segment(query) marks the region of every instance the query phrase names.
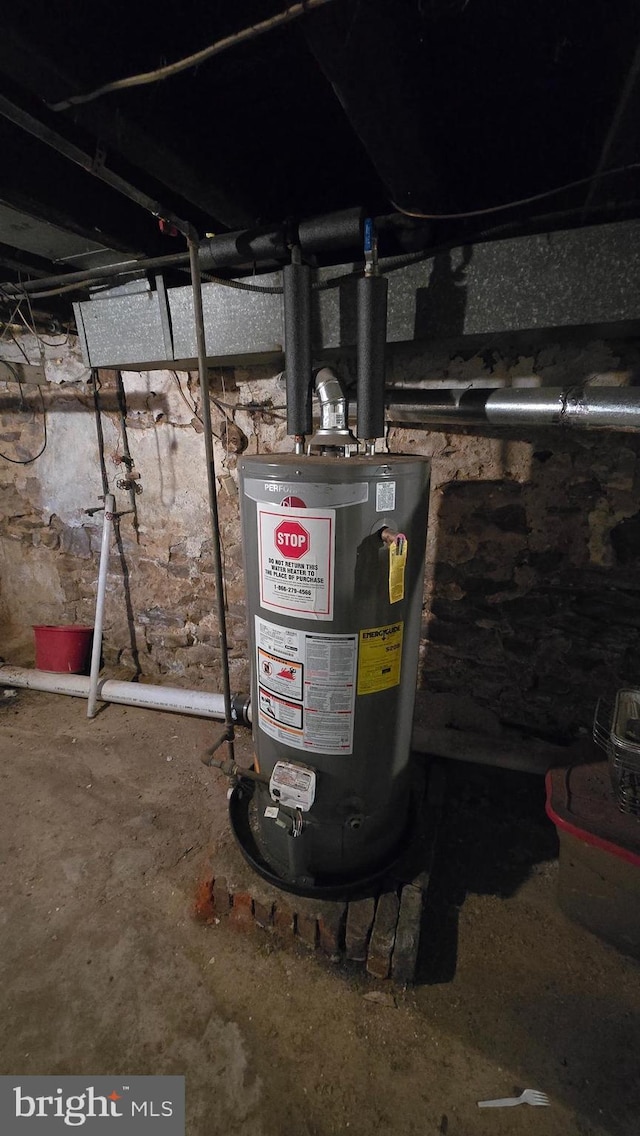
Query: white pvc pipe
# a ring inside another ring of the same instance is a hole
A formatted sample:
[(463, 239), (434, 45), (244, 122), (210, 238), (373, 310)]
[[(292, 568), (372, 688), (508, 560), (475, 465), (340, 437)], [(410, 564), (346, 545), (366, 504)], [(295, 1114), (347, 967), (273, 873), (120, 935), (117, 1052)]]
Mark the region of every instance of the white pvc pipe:
[[(104, 679), (98, 684), (97, 699), (101, 701), (151, 709), (177, 712), (188, 715), (225, 720), (224, 699), (221, 694), (108, 679)], [(0, 686), (11, 686), (87, 698), (90, 686), (90, 678), (86, 676), (44, 671), (8, 665), (3, 665), (0, 669)]]
[[(518, 739), (508, 742), (501, 738), (478, 735), (449, 728), (426, 728), (416, 724), (413, 731), (412, 749), (438, 757), (541, 775), (553, 766), (566, 764), (571, 752), (564, 747)], [(98, 687), (98, 700), (143, 708), (169, 711), (212, 719), (225, 720), (224, 698), (222, 694), (134, 683), (129, 681), (103, 680)], [(84, 676), (3, 665), (0, 669), (0, 686), (11, 686), (87, 698), (90, 679)], [(251, 707), (246, 716), (251, 721)]]
[(105, 504), (98, 581), (97, 586), (96, 603), (87, 711), (87, 718), (95, 718), (97, 701), (97, 694), (102, 648), (102, 637), (106, 588), (111, 537), (115, 507), (115, 498), (113, 494), (106, 494), (104, 500)]

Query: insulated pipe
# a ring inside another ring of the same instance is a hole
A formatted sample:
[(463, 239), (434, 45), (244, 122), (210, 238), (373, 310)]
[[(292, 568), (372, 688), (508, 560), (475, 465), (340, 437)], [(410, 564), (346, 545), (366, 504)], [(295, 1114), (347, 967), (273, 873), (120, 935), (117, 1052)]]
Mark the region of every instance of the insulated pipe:
[(563, 425), (578, 428), (606, 427), (610, 429), (640, 429), (640, 388), (587, 386), (582, 388), (478, 388), (458, 389), (386, 388), (385, 399), (388, 420), (395, 424), (446, 425), (469, 425), (485, 423), (497, 426), (534, 426)]
[(87, 718), (95, 718), (102, 647), (102, 636), (107, 578), (110, 546), (115, 508), (115, 498), (113, 494), (106, 494), (104, 499), (105, 503), (96, 602), (89, 686), (87, 710)]
[(385, 392), (385, 357), (387, 313), (388, 278), (371, 274), (364, 276), (357, 281), (357, 435), (360, 440), (373, 441), (385, 434), (384, 412)]
[(314, 254), (328, 254), (350, 248), (362, 249), (365, 210), (357, 207), (306, 219), (298, 223), (298, 240), (302, 251), (305, 255)]
[(283, 294), (287, 423), (287, 433), (299, 439), (312, 432), (312, 411), (311, 392), (312, 370), (311, 335), (311, 269), (300, 262), (300, 249), (294, 248), (292, 252), (292, 262), (283, 268)]
[(274, 227), (266, 227), (221, 234), (206, 239), (201, 242), (199, 252), (201, 271), (210, 271), (233, 266), (283, 260), (288, 256), (287, 239), (284, 225)]

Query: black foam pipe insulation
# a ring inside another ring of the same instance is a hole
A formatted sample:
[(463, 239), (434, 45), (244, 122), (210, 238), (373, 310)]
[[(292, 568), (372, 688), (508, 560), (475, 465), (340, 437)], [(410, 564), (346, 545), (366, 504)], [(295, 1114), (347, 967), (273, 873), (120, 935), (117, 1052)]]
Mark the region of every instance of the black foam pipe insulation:
[(283, 290), (287, 423), (287, 434), (296, 436), (309, 435), (312, 431), (312, 360), (311, 337), (311, 268), (294, 260), (283, 268)]
[(385, 350), (386, 342), (388, 282), (386, 276), (366, 275), (357, 282), (357, 436), (361, 439), (375, 439), (383, 436), (385, 431)]

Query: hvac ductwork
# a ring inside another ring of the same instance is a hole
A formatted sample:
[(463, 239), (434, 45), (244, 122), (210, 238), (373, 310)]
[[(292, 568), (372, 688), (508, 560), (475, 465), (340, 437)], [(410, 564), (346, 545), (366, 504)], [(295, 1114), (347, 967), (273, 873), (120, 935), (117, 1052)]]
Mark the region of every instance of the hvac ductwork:
[(640, 388), (587, 386), (581, 388), (509, 388), (425, 389), (417, 388), (387, 389), (385, 399), (388, 420), (393, 424), (444, 425), (472, 425), (484, 423), (496, 426), (524, 426), (537, 427), (561, 425), (585, 429), (598, 427), (616, 430), (640, 428)]

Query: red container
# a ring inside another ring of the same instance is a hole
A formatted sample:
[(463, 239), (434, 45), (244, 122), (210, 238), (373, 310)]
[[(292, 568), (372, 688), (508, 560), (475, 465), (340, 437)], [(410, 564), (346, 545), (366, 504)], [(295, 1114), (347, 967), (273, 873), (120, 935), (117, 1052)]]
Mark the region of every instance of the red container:
[(550, 770), (547, 776), (547, 813), (556, 826), (560, 842), (559, 902), (566, 915), (627, 954), (640, 959), (640, 820), (633, 815), (621, 812), (612, 791), (607, 762), (603, 761)]
[(92, 645), (93, 627), (78, 625), (56, 626), (38, 625), (33, 627), (35, 638), (35, 663), (36, 669), (52, 672), (82, 674), (87, 673)]

